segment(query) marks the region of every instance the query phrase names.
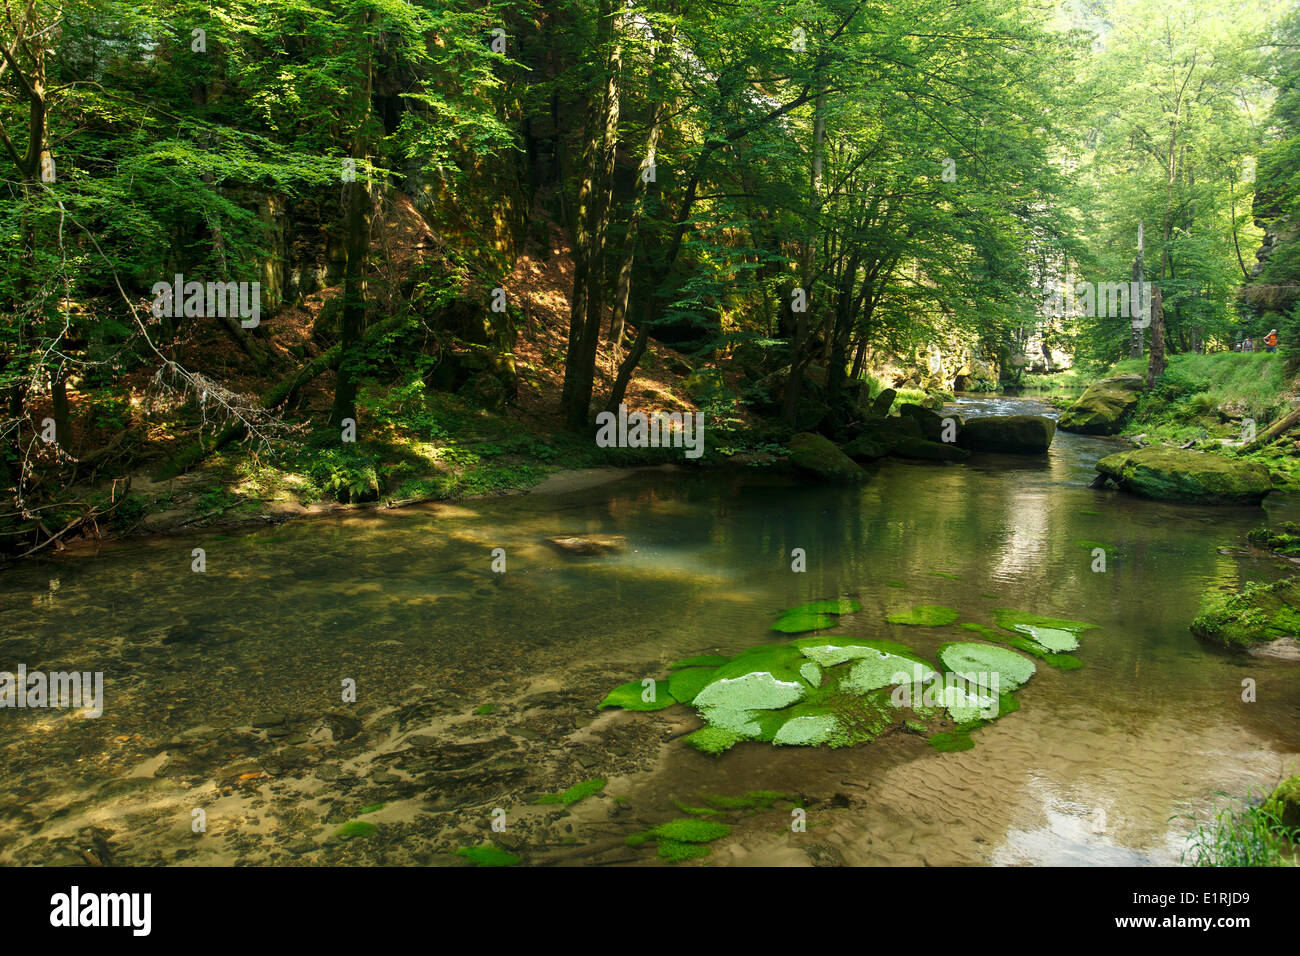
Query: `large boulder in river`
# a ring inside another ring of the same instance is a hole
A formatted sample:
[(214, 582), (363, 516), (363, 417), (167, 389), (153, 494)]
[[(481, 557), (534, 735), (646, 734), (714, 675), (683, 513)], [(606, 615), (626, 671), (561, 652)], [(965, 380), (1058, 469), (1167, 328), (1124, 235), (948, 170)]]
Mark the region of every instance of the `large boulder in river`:
[(909, 418), (915, 421), (919, 427), (922, 435), (927, 440), (933, 442), (943, 441), (944, 418), (935, 411), (917, 404), (906, 403), (899, 406), (900, 418)]
[(871, 416), (878, 418), (882, 418), (888, 414), (896, 398), (896, 390), (892, 388), (885, 388), (878, 394), (872, 402), (869, 412)]
[(1029, 455), (1045, 455), (1053, 440), (1056, 424), (1050, 419), (1043, 416), (1023, 415), (970, 418), (964, 423), (957, 437), (958, 443), (965, 449)]
[(867, 473), (830, 440), (818, 434), (803, 432), (795, 435), (788, 444), (790, 461), (799, 471), (826, 481), (861, 481), (867, 477)]
[(893, 451), (898, 442), (906, 438), (921, 439), (925, 437), (920, 426), (914, 418), (903, 416), (886, 416), (878, 418), (870, 418), (854, 423), (848, 430), (848, 440), (844, 447), (845, 453), (857, 460), (880, 457)]
[(1270, 473), (1262, 463), (1232, 459), (1216, 454), (1164, 446), (1150, 446), (1105, 456), (1096, 463), (1097, 471), (1122, 489), (1147, 498), (1214, 504), (1258, 505), (1271, 489)]
[(1063, 430), (1085, 434), (1112, 435), (1119, 432), (1125, 420), (1136, 406), (1145, 384), (1142, 375), (1122, 375), (1093, 383), (1075, 403), (1060, 416), (1059, 425)]

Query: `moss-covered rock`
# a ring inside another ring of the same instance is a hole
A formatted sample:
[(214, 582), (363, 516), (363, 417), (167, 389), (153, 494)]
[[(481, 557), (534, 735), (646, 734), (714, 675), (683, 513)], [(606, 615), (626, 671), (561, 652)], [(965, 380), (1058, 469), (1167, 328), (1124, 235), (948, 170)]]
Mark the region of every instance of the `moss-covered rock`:
[(1122, 375), (1093, 383), (1075, 403), (1060, 416), (1059, 425), (1063, 430), (1085, 434), (1110, 435), (1118, 433), (1127, 418), (1133, 411), (1145, 386), (1144, 377), (1137, 375)]
[(1300, 580), (1287, 579), (1267, 585), (1255, 582), (1248, 583), (1237, 593), (1208, 595), (1203, 603), (1202, 612), (1190, 625), (1190, 631), (1199, 638), (1234, 649), (1245, 650), (1257, 655), (1299, 659), (1297, 638), (1300, 634)]
[(961, 447), (973, 450), (1029, 455), (1045, 455), (1053, 440), (1056, 427), (1055, 422), (1043, 416), (1024, 415), (979, 417), (967, 420), (958, 433), (957, 440)]
[(1264, 809), (1275, 817), (1284, 828), (1300, 828), (1300, 776), (1294, 776), (1281, 783), (1264, 803)]
[(801, 472), (825, 481), (852, 482), (865, 480), (868, 474), (832, 442), (823, 436), (808, 432), (795, 435), (789, 442), (789, 460)]
[(1096, 470), (1121, 489), (1147, 498), (1213, 504), (1257, 505), (1272, 488), (1268, 469), (1260, 463), (1233, 459), (1216, 454), (1166, 446), (1151, 446), (1105, 456), (1096, 463)]
[(909, 418), (915, 421), (921, 430), (922, 437), (931, 442), (941, 442), (943, 431), (943, 417), (935, 411), (917, 404), (906, 403), (899, 406), (899, 415), (903, 418)]

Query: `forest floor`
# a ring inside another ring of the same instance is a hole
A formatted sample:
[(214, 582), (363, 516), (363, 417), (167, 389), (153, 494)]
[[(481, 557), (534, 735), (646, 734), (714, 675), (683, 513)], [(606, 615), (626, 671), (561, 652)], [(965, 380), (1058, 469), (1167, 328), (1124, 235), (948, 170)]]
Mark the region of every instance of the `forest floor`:
[[(160, 468), (183, 447), (216, 427), (192, 399), (183, 402), (161, 390), (150, 367), (129, 377), (128, 392), (69, 387), (73, 436), (68, 447), (75, 458), (117, 444), (121, 452), (84, 471), (45, 518), (48, 529), (61, 527), (88, 504), (113, 511), (95, 530), (97, 537), (184, 532), (195, 528), (266, 523), (349, 510), (517, 493), (563, 471), (585, 479), (589, 469), (653, 466), (671, 461), (697, 466), (720, 461), (716, 443), (750, 428), (756, 420), (735, 400), (709, 407), (710, 430), (704, 459), (683, 461), (681, 449), (601, 449), (593, 436), (564, 429), (559, 410), (568, 333), (572, 261), (558, 242), (555, 249), (521, 256), (508, 283), (513, 295), (530, 303), (513, 348), (519, 394), (497, 410), (469, 395), (435, 390), (414, 371), (360, 383), (355, 443), (342, 443), (338, 431), (327, 426), (336, 375), (328, 369), (303, 387), (271, 442), (244, 441), (214, 452), (193, 470), (171, 477), (159, 477)], [(242, 395), (252, 396), (322, 353), (312, 334), (322, 312), (340, 291), (330, 287), (264, 320), (254, 338), (271, 357), (272, 379), (219, 327), (209, 326), (178, 342), (168, 357)], [(694, 363), (669, 346), (652, 342), (627, 390), (626, 403), (639, 411), (694, 412), (702, 408), (688, 393)], [(625, 350), (602, 340), (597, 357), (594, 399), (607, 395)], [(729, 369), (725, 353), (709, 360), (735, 394), (741, 373)], [(51, 411), (36, 408), (37, 420)]]

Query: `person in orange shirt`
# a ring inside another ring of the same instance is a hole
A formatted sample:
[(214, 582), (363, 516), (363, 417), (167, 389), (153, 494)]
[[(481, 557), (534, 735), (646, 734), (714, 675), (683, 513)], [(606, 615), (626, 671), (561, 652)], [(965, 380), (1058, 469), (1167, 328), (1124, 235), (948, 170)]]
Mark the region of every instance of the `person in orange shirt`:
[(1278, 339), (1277, 330), (1273, 328), (1265, 338), (1265, 351), (1270, 353), (1275, 352), (1278, 344)]

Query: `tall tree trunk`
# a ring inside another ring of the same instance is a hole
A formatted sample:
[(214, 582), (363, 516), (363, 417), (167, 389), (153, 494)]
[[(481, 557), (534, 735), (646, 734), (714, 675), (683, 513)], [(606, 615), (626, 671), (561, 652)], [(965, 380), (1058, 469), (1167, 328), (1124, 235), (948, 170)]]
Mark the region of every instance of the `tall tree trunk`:
[(785, 392), (782, 411), (782, 422), (792, 427), (796, 424), (799, 393), (804, 369), (813, 356), (806, 343), (809, 336), (808, 309), (812, 307), (812, 290), (817, 218), (821, 207), (820, 194), (824, 165), (823, 149), (825, 136), (825, 111), (827, 95), (823, 90), (815, 100), (810, 189), (810, 221), (813, 231), (803, 243), (800, 278), (806, 299), (806, 310), (795, 315), (795, 334), (791, 352), (791, 369)]
[(603, 88), (589, 119), (586, 137), (583, 180), (580, 185), (577, 216), (579, 223), (574, 245), (575, 270), (568, 351), (560, 407), (566, 423), (573, 430), (587, 427), (593, 388), (600, 327), (605, 303), (605, 251), (619, 115), (619, 74), (621, 55), (616, 38), (615, 16), (612, 0), (599, 0), (599, 40), (603, 52), (602, 69)]
[[(365, 324), (367, 260), (371, 241), (372, 201), (368, 171), (346, 183), (345, 244), (346, 259), (343, 302), (341, 313), (340, 357), (330, 423), (340, 427), (344, 419), (356, 419), (356, 394), (363, 363), (362, 344)], [(368, 136), (372, 110), (373, 64), (373, 49), (368, 42), (365, 49), (364, 82), (357, 96), (358, 124), (350, 154), (360, 168), (369, 157)], [(362, 16), (363, 30), (375, 15), (368, 10)]]
[(1164, 319), (1161, 290), (1157, 287), (1153, 290), (1150, 308), (1151, 328), (1150, 356), (1147, 377), (1147, 387), (1150, 388), (1163, 374), (1166, 367), (1164, 333)]

